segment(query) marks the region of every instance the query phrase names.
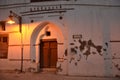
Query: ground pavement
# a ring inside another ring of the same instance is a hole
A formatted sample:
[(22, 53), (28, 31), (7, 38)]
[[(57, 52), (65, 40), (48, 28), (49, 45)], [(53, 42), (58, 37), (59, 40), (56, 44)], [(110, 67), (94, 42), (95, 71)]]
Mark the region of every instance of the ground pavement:
[(88, 77), (74, 76), (69, 76), (61, 75), (53, 73), (36, 73), (26, 72), (22, 73), (14, 72), (0, 72), (0, 80), (120, 80), (120, 77), (112, 78), (114, 77)]

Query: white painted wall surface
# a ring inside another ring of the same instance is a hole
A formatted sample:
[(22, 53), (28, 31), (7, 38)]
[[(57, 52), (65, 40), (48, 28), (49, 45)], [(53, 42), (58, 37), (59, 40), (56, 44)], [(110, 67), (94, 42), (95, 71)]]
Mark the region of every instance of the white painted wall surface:
[[(120, 41), (120, 34), (119, 36), (120, 28), (120, 0), (81, 0), (73, 1), (75, 0), (71, 0), (69, 1), (60, 1), (59, 5), (60, 4), (62, 4), (62, 8), (73, 8), (73, 10), (67, 10), (67, 12), (61, 14), (59, 13), (42, 14), (32, 15), (25, 15), (21, 12), (26, 12), (31, 10), (29, 9), (33, 9), (33, 11), (38, 8), (41, 8), (41, 6), (46, 5), (53, 5), (57, 4), (54, 2), (29, 3), (25, 5), (20, 4), (16, 5), (0, 6), (0, 20), (6, 20), (6, 18), (9, 14), (9, 10), (11, 10), (22, 16), (23, 20), (23, 40), (24, 48), (24, 59), (30, 59), (30, 61), (25, 61), (24, 64), (24, 70), (26, 70), (29, 68), (34, 68), (37, 70), (39, 65), (38, 48), (34, 47), (30, 47), (31, 45), (31, 36), (38, 25), (39, 25), (43, 22), (49, 22), (55, 24), (60, 30), (62, 34), (64, 39), (59, 40), (63, 43), (63, 46), (59, 45), (58, 53), (58, 57), (63, 58), (63, 60), (58, 60), (57, 67), (59, 67), (58, 69), (58, 73), (61, 74), (75, 75), (88, 76), (115, 76), (120, 74), (120, 69), (119, 71), (120, 66), (119, 57), (120, 49), (119, 51), (120, 46), (119, 42), (114, 43), (109, 41)], [(1, 64), (3, 65), (0, 65), (0, 69), (19, 69), (20, 67), (20, 61), (16, 62), (17, 61), (10, 61), (10, 59), (15, 59), (15, 58), (19, 59), (21, 56), (20, 46), (10, 46), (13, 45), (20, 45), (20, 34), (19, 32), (15, 33), (11, 33), (11, 32), (20, 30), (17, 24), (11, 25), (6, 24), (6, 32), (5, 31), (1, 31), (0, 33), (5, 33), (9, 33), (9, 46), (8, 59), (4, 60), (0, 59)], [(101, 47), (100, 51), (102, 52), (100, 54), (95, 47), (87, 45), (87, 43), (82, 52), (80, 49), (81, 45), (80, 41), (86, 41), (86, 42), (90, 41), (91, 40), (94, 45), (97, 46)], [(57, 37), (57, 33), (55, 30), (57, 29), (54, 29), (50, 28), (50, 29), (53, 33), (54, 34), (50, 37), (59, 39), (59, 34)], [(42, 33), (42, 29), (40, 31), (36, 38), (35, 43), (39, 43), (39, 37)], [(83, 36), (79, 39), (75, 39), (74, 40), (73, 35), (80, 35)], [(86, 53), (85, 53), (88, 49), (90, 46), (90, 50), (86, 59)], [(9, 4), (18, 3), (20, 3), (16, 1), (14, 1)], [(59, 20), (59, 16), (63, 16), (63, 19)], [(2, 1), (1, 4), (6, 5), (7, 3), (3, 4), (6, 1)], [(67, 56), (65, 56), (65, 50), (67, 50)], [(75, 52), (70, 50), (74, 48)], [(34, 20), (33, 24), (30, 20)], [(26, 2), (25, 3), (30, 1), (24, 0)], [(31, 48), (33, 49), (31, 52)], [(20, 2), (21, 4), (22, 0)], [(46, 38), (48, 37), (43, 37)]]

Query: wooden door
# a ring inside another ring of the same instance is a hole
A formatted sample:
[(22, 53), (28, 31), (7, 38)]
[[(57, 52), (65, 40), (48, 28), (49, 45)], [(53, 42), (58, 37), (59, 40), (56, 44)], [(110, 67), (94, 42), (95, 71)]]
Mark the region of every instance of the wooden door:
[(42, 40), (40, 44), (40, 67), (43, 68), (56, 68), (57, 58), (57, 41), (55, 40), (44, 40), (46, 41)]

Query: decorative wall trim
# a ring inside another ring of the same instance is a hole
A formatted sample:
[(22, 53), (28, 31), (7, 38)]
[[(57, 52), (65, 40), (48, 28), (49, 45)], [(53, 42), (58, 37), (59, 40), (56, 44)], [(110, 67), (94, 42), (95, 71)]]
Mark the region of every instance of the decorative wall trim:
[[(14, 44), (12, 45), (7, 45), (10, 46), (21, 46), (21, 44)], [(23, 46), (30, 46), (30, 44), (23, 44)]]
[(112, 42), (119, 43), (120, 43), (120, 40), (112, 40), (109, 42), (114, 43)]
[(61, 4), (62, 5), (58, 4), (60, 5), (46, 5), (38, 6), (30, 7), (27, 11), (21, 12), (20, 12), (22, 15), (23, 16), (33, 15), (42, 14), (57, 13), (64, 13), (68, 11), (69, 10), (74, 10), (74, 8), (66, 8)]
[(56, 43), (59, 45), (63, 45), (65, 43)]
[[(21, 59), (9, 59), (9, 61), (21, 61)], [(23, 59), (23, 61), (31, 61), (31, 59)]]
[[(120, 7), (120, 5), (116, 4), (96, 4), (82, 3), (68, 3), (70, 4), (66, 3), (63, 3), (64, 1), (61, 3), (63, 5), (69, 5), (67, 6), (73, 5), (86, 6), (96, 6), (109, 7)], [(35, 5), (31, 5), (31, 3), (20, 3), (16, 4), (12, 4), (4, 5), (0, 5), (0, 9), (7, 9), (12, 8), (25, 7), (30, 7), (39, 6), (37, 4)], [(60, 5), (61, 4), (56, 4), (56, 5)], [(40, 2), (39, 1), (39, 3), (40, 3)]]

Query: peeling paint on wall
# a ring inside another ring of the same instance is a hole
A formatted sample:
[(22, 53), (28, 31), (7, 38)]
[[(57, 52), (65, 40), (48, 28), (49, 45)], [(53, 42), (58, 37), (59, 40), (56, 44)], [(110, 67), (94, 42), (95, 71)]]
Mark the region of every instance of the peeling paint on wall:
[(57, 72), (62, 72), (63, 68), (62, 70), (61, 63), (57, 68)]
[[(74, 47), (71, 47), (70, 51), (71, 50), (71, 52), (73, 55), (76, 55), (79, 54), (78, 56), (79, 56), (79, 59), (77, 61), (80, 61), (81, 58), (82, 56), (81, 55), (84, 55), (86, 59), (87, 60), (89, 56), (89, 55), (93, 54), (94, 56), (95, 54), (99, 54), (101, 57), (103, 54), (102, 54), (102, 49), (104, 48), (101, 45), (96, 45), (90, 38), (88, 41), (87, 40), (82, 40), (82, 34), (81, 37), (77, 36), (77, 38), (73, 37), (73, 42), (69, 44)], [(70, 64), (72, 60), (75, 60), (75, 57), (71, 57), (71, 59), (70, 59)], [(79, 43), (79, 45), (78, 44), (77, 45), (74, 44), (77, 42)], [(91, 48), (94, 48), (95, 50), (94, 51)], [(106, 44), (108, 46), (107, 42)], [(77, 63), (74, 64), (77, 65)], [(78, 50), (80, 51), (78, 52)], [(80, 52), (80, 53), (79, 52)]]
[(67, 49), (65, 49), (64, 55), (67, 56), (68, 54)]
[(87, 40), (83, 40), (82, 36), (82, 34), (80, 38), (78, 35), (73, 37), (73, 42), (70, 43), (71, 48), (70, 49), (71, 55), (69, 63), (72, 63), (73, 61), (73, 65), (78, 66), (78, 62), (82, 60), (81, 59), (85, 58), (85, 60), (88, 60), (90, 55), (94, 55), (93, 56), (97, 54), (100, 56), (102, 56), (104, 59), (105, 60), (110, 60), (108, 59), (112, 60), (113, 67), (111, 65), (110, 69), (111, 68), (112, 70), (114, 66), (114, 70), (115, 68), (118, 72), (119, 73), (115, 73), (115, 76), (119, 77), (120, 76), (119, 72), (120, 73), (120, 64), (118, 62), (120, 61), (118, 61), (120, 58), (120, 57), (115, 54), (119, 54), (118, 53), (114, 53), (110, 59), (110, 57), (104, 58), (106, 57), (103, 57), (103, 53), (105, 55), (109, 55), (108, 50), (108, 49), (110, 46), (109, 47), (109, 42), (105, 42), (104, 45), (105, 46), (101, 46), (104, 44), (98, 45), (94, 42), (93, 41), (92, 39)]
[(63, 56), (58, 58), (57, 66), (56, 70), (57, 68), (57, 72), (62, 72), (63, 71), (62, 64), (63, 64), (66, 59), (67, 61), (67, 58), (66, 58), (68, 54), (67, 49), (66, 48), (63, 55), (61, 55)]

